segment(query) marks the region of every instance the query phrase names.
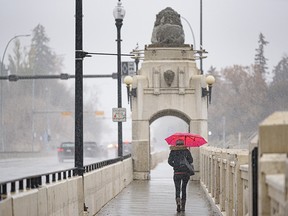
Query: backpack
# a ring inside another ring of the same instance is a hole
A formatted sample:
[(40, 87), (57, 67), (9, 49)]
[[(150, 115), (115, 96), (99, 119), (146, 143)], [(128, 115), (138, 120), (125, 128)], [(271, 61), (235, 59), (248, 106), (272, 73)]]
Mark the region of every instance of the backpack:
[(179, 153), (175, 155), (174, 158), (174, 163), (173, 167), (185, 167), (185, 163), (184, 158), (185, 156), (183, 154), (179, 154)]
[(184, 156), (181, 162), (183, 162), (188, 169), (190, 171), (188, 172), (190, 175), (191, 176), (195, 174), (194, 171), (194, 165), (189, 163), (186, 158), (185, 156)]
[(195, 174), (194, 172), (194, 168), (193, 164), (190, 164), (187, 160), (185, 155), (182, 155), (179, 160), (179, 167), (184, 167), (188, 169), (188, 172), (190, 175), (191, 176)]
[(186, 159), (185, 155), (184, 155), (180, 158), (179, 163), (180, 168), (181, 167), (185, 167), (186, 165), (185, 161)]

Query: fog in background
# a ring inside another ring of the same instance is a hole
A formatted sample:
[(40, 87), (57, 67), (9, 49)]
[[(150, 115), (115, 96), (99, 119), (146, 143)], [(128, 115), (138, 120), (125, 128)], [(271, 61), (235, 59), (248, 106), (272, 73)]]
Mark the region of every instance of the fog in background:
[(171, 116), (167, 116), (169, 117), (162, 117), (153, 122), (150, 126), (150, 133), (151, 151), (157, 151), (168, 150), (170, 146), (166, 143), (165, 138), (177, 132), (189, 132), (189, 128), (187, 123), (177, 117)]
[[(218, 69), (237, 64), (249, 66), (254, 63), (255, 50), (257, 46), (259, 33), (262, 32), (269, 44), (265, 49), (265, 56), (269, 59), (268, 64), (270, 70), (277, 64), (283, 54), (288, 52), (288, 32), (287, 28), (288, 16), (287, 10), (288, 2), (284, 0), (257, 0), (251, 1), (247, 0), (237, 1), (226, 0), (208, 1), (203, 1), (203, 48), (209, 52), (208, 57), (203, 62), (204, 74), (212, 65)], [(1, 57), (9, 40), (16, 35), (23, 34), (31, 34), (32, 29), (39, 24), (43, 25), (50, 40), (50, 47), (60, 56), (64, 58), (63, 73), (75, 74), (75, 61), (74, 57), (75, 49), (75, 0), (63, 0), (59, 1), (53, 0), (46, 1), (40, 0), (8, 0), (10, 1), (0, 0), (1, 5), (0, 10), (0, 49)], [(121, 31), (122, 43), (122, 53), (130, 53), (137, 43), (142, 50), (146, 44), (150, 44), (156, 14), (167, 7), (171, 7), (188, 20), (193, 30), (196, 42), (195, 47), (199, 50), (200, 38), (200, 0), (132, 0), (122, 0), (126, 13)], [(95, 52), (116, 53), (117, 45), (115, 40), (117, 36), (115, 22), (112, 12), (118, 1), (84, 0), (83, 5), (83, 49), (88, 52)], [(102, 141), (117, 141), (117, 123), (111, 121), (112, 108), (117, 107), (117, 80), (107, 79), (84, 79), (84, 101), (92, 101), (95, 105), (96, 109), (105, 113), (104, 118), (98, 120), (107, 123), (106, 135)], [(83, 74), (110, 74), (117, 71), (117, 60), (115, 56), (94, 56), (84, 60)], [(173, 131), (176, 122), (174, 118), (162, 118), (151, 125), (151, 139), (156, 142), (163, 143), (163, 138)], [(126, 87), (122, 85), (122, 105), (127, 108), (128, 114), (127, 122), (123, 124), (123, 140), (131, 140), (131, 119), (126, 94)], [(185, 35), (185, 43), (192, 44), (194, 40), (188, 24), (182, 19)], [(8, 55), (12, 53), (13, 43), (10, 43), (3, 63), (8, 63)], [(172, 125), (163, 131), (158, 128), (170, 121), (174, 121)], [(19, 38), (23, 46), (30, 44), (30, 38)], [(75, 80), (63, 81), (67, 87), (72, 89)], [(133, 61), (127, 57), (122, 57), (122, 61)], [(184, 130), (185, 126), (176, 126), (177, 130)]]

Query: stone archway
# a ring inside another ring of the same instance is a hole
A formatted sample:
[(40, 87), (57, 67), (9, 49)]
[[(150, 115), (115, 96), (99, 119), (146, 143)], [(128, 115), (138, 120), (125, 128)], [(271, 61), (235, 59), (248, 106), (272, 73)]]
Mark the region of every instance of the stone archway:
[[(176, 27), (177, 23), (182, 21), (176, 21), (174, 26), (169, 20), (169, 24), (165, 26), (156, 26), (157, 19), (153, 30), (154, 42), (150, 45), (145, 47), (144, 54), (144, 60), (137, 75), (133, 77), (132, 88), (138, 93), (132, 99), (132, 152), (134, 175), (134, 179), (150, 179), (150, 154), (149, 131), (149, 124), (159, 117), (170, 114), (176, 116), (188, 123), (190, 132), (197, 133), (201, 135), (207, 139), (207, 101), (206, 97), (202, 97), (202, 86), (206, 86), (204, 77), (200, 72), (196, 65), (195, 59), (198, 51), (193, 50), (193, 46), (181, 43), (174, 41), (170, 38), (166, 40), (157, 41), (157, 31), (165, 30), (169, 29), (169, 33), (173, 32), (181, 38), (181, 31), (178, 31), (180, 26)], [(171, 8), (168, 8), (169, 19), (174, 18), (171, 15)], [(165, 9), (156, 16), (158, 20), (160, 14), (165, 16)], [(198, 163), (194, 164), (196, 171), (199, 167)], [(174, 19), (180, 18), (177, 14)], [(198, 157), (196, 152), (193, 157)], [(196, 173), (195, 178), (198, 178)], [(162, 33), (159, 35), (166, 35)]]
[(150, 125), (156, 120), (159, 118), (166, 116), (173, 116), (177, 117), (181, 119), (189, 125), (190, 124), (190, 120), (192, 120), (184, 113), (183, 113), (180, 111), (169, 109), (165, 109), (167, 110), (161, 110), (156, 113), (150, 118), (149, 123)]
[[(151, 164), (151, 169), (155, 167), (155, 161), (152, 154), (161, 155), (160, 161), (167, 159), (167, 154), (169, 150), (169, 146), (165, 140), (165, 138), (176, 132), (186, 132), (190, 131), (189, 128), (189, 121), (184, 120), (184, 118), (181, 118), (181, 115), (177, 115), (177, 113), (173, 113), (164, 111), (163, 113), (157, 113), (149, 123), (150, 141), (150, 150), (151, 154), (150, 156), (152, 161)], [(163, 154), (162, 155), (159, 151), (163, 152)], [(163, 150), (167, 152), (164, 154)], [(161, 157), (165, 155), (165, 158)]]

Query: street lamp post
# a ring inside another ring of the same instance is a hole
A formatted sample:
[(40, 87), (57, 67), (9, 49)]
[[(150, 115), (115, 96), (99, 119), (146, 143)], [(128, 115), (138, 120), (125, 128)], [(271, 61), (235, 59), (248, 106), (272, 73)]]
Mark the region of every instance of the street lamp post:
[[(121, 72), (121, 28), (123, 23), (123, 19), (125, 15), (125, 11), (123, 7), (122, 6), (121, 0), (119, 0), (117, 6), (115, 7), (113, 11), (113, 15), (115, 19), (115, 24), (117, 28), (117, 74), (117, 78), (118, 98), (118, 108), (121, 108), (122, 106), (122, 102), (121, 83), (121, 77), (122, 79)], [(121, 157), (123, 156), (123, 149), (122, 130), (122, 123), (120, 120), (118, 123), (118, 156)]]
[(83, 60), (85, 56), (83, 52), (83, 35), (82, 15), (83, 17), (82, 10), (82, 0), (76, 0), (76, 4), (75, 27), (75, 162), (74, 164), (77, 169), (77, 175), (83, 175), (84, 171), (83, 162)]
[(202, 75), (203, 73), (203, 65), (202, 54), (203, 46), (202, 35), (203, 37), (202, 32), (202, 0), (200, 0), (200, 52), (201, 50), (200, 55), (200, 71)]
[(4, 51), (1, 62), (1, 75), (4, 75), (2, 74), (3, 72), (4, 60), (7, 49), (10, 43), (15, 39), (21, 37), (27, 37), (31, 36), (28, 34), (26, 35), (17, 35), (10, 39), (7, 44)]
[[(2, 151), (5, 151), (4, 138), (4, 131), (3, 133), (4, 126), (3, 109), (4, 108), (3, 103), (4, 103), (3, 96), (3, 84), (1, 84), (1, 102), (0, 100), (1, 106), (0, 105), (1, 109), (1, 137)], [(26, 37), (31, 36), (28, 34), (26, 35), (17, 35), (10, 39), (7, 44), (3, 53), (1, 62), (0, 75), (3, 76), (4, 59), (5, 57), (6, 52), (9, 45), (14, 39), (21, 37)]]

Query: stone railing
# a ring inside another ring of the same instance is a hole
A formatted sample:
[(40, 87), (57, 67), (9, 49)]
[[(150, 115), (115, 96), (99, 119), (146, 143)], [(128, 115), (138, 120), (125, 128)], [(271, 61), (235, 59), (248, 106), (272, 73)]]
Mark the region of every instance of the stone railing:
[[(3, 200), (0, 199), (0, 215), (10, 216), (55, 215), (78, 215), (94, 215), (107, 203), (125, 188), (129, 184), (133, 181), (133, 167), (132, 158), (130, 157), (122, 161), (94, 170), (93, 167), (87, 166), (86, 169), (93, 170), (86, 173), (82, 176), (71, 176), (71, 178), (63, 179), (58, 181), (43, 185), (37, 188), (26, 189), (22, 191), (18, 190), (14, 192), (7, 194)], [(167, 150), (162, 152), (156, 152), (151, 154), (151, 169), (157, 166), (157, 164), (168, 158), (168, 154)]]
[(259, 215), (264, 216), (272, 215), (283, 216), (287, 215), (288, 209), (288, 116), (288, 112), (277, 112), (268, 117), (259, 127), (259, 139), (257, 136), (250, 144), (249, 150), (223, 149), (207, 146), (200, 147), (200, 172), (201, 184), (206, 193), (219, 215), (236, 216)]
[(169, 153), (169, 151), (161, 151), (159, 152), (152, 152), (150, 155), (150, 168), (151, 170), (155, 168), (157, 165), (159, 163), (164, 162), (162, 161), (167, 160)]
[(263, 195), (258, 198), (260, 198), (259, 207), (259, 215), (284, 216), (288, 215), (288, 195), (287, 190), (288, 180), (288, 162), (287, 155), (267, 155), (261, 158), (261, 164), (262, 168), (260, 170), (261, 173), (260, 178), (264, 181), (261, 185), (260, 191)]
[(248, 150), (243, 150), (221, 149), (207, 146), (209, 147), (201, 147), (200, 152), (200, 174), (201, 182), (202, 186), (210, 199), (210, 201), (214, 203), (219, 214), (224, 212), (228, 215), (246, 215), (242, 213), (247, 212), (248, 208), (245, 204), (245, 200), (248, 200), (248, 165), (247, 167), (248, 159)]
[(67, 215), (71, 216), (88, 215), (95, 215), (102, 207), (119, 193), (131, 182), (133, 181), (133, 175), (132, 158), (130, 157), (127, 159), (84, 174), (83, 176), (77, 176), (49, 184), (47, 184), (35, 189), (31, 189), (18, 193), (11, 194), (5, 199), (0, 202), (0, 215), (12, 216), (57, 215)]
[(288, 112), (276, 112), (262, 122), (259, 127), (258, 158), (258, 195), (258, 214), (264, 216), (269, 215), (286, 216), (288, 211)]

